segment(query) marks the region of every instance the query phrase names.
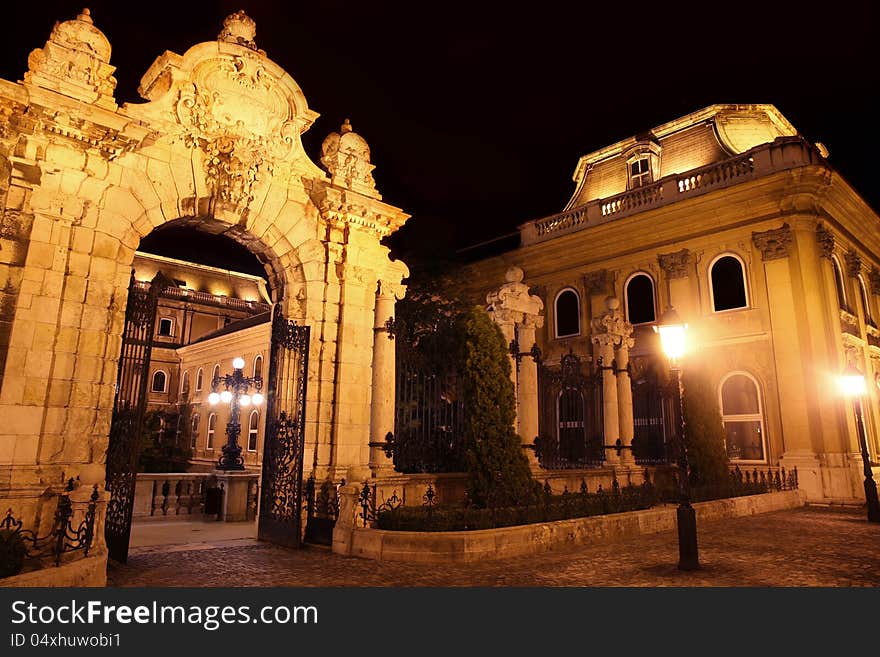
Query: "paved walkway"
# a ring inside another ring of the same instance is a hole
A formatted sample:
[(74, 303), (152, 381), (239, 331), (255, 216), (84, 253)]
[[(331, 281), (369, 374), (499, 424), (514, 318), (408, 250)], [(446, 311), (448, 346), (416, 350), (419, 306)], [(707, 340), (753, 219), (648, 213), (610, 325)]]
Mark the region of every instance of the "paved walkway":
[(676, 570), (677, 540), (672, 532), (534, 556), (461, 565), (419, 565), (341, 557), (323, 549), (288, 550), (246, 538), (172, 547), (143, 547), (134, 550), (126, 565), (112, 564), (108, 573), (110, 586), (229, 586), (228, 573), (233, 572), (242, 586), (755, 586), (880, 586), (880, 525), (868, 525), (862, 513), (851, 510), (812, 507), (730, 520), (701, 523), (698, 529), (702, 570), (686, 574)]
[(214, 544), (235, 539), (255, 539), (257, 534), (256, 522), (218, 522), (214, 520), (186, 521), (182, 520), (150, 520), (132, 523), (130, 548), (188, 545), (205, 543)]

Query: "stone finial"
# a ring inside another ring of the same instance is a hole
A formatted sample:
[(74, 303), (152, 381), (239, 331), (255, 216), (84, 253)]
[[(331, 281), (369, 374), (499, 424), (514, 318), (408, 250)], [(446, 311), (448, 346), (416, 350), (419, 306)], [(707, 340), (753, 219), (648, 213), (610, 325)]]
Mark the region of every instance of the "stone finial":
[(849, 249), (846, 253), (844, 257), (846, 265), (847, 274), (851, 277), (857, 277), (861, 271), (861, 258), (857, 252), (853, 249)]
[(658, 254), (658, 263), (668, 279), (678, 279), (687, 277), (689, 272), (689, 267), (692, 260), (690, 251), (686, 248), (679, 251), (666, 254)]
[(762, 261), (767, 261), (787, 257), (790, 255), (791, 246), (793, 241), (793, 237), (789, 225), (786, 223), (778, 229), (773, 229), (761, 232), (752, 232), (752, 238), (753, 244), (762, 252)]
[(330, 175), (332, 183), (352, 190), (379, 200), (381, 196), (376, 189), (372, 171), (375, 167), (371, 162), (370, 148), (365, 140), (353, 130), (349, 119), (345, 119), (339, 131), (331, 133), (323, 142), (321, 162)]
[(506, 282), (497, 290), (489, 293), (486, 298), (489, 313), (497, 323), (502, 324), (514, 323), (519, 324), (526, 323), (531, 326), (539, 327), (543, 326), (543, 301), (537, 296), (530, 294), (529, 286), (522, 282), (524, 276), (521, 268), (514, 266), (506, 270), (505, 277)]
[(835, 239), (833, 234), (826, 228), (822, 224), (818, 224), (816, 230), (816, 237), (820, 252), (820, 256), (829, 259), (831, 258), (835, 245)]
[(24, 76), (25, 83), (55, 91), (69, 97), (115, 111), (117, 106), (113, 96), (117, 80), (112, 76), (116, 68), (109, 64), (111, 49), (108, 39), (94, 24), (89, 9), (85, 8), (75, 19), (56, 23), (44, 47), (33, 50), (28, 57), (28, 70)]
[(237, 44), (253, 50), (258, 50), (255, 42), (256, 26), (255, 21), (248, 16), (242, 9), (225, 18), (222, 29), (218, 36), (218, 40)]

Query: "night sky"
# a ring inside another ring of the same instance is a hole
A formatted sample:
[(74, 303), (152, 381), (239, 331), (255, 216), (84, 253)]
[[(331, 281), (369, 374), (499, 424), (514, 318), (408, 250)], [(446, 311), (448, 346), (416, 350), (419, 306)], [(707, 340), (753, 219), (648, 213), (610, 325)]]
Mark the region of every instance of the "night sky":
[(561, 211), (573, 190), (571, 176), (580, 155), (714, 103), (774, 103), (806, 138), (827, 145), (831, 162), (875, 208), (880, 208), (880, 191), (876, 180), (880, 150), (878, 122), (880, 11), (868, 4), (802, 3), (784, 7), (769, 3), (606, 3), (611, 9), (595, 9), (596, 3), (513, 3), (296, 1), (136, 2), (82, 0), (77, 2), (17, 2), (4, 4), (5, 37), (0, 43), (0, 77), (19, 81), (27, 67), (28, 52), (44, 44), (55, 21), (73, 18), (87, 2), (96, 25), (110, 38), (118, 82), (117, 102), (141, 102), (135, 89), (142, 74), (164, 49), (181, 53), (197, 42), (215, 39), (225, 16), (242, 7), (257, 23), (256, 42), (301, 85), (310, 107), (322, 115), (304, 136), (306, 151), (317, 162), (323, 138), (347, 117), (371, 146), (377, 185), (385, 200), (413, 215), (408, 224), (390, 241), (394, 251), (412, 263), (511, 232), (522, 222)]

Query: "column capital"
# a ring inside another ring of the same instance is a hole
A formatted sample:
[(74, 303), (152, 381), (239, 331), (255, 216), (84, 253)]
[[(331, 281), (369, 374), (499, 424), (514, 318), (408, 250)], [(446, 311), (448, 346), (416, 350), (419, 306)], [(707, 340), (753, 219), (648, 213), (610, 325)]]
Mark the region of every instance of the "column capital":
[(793, 242), (793, 236), (790, 227), (788, 223), (784, 223), (780, 228), (759, 232), (752, 232), (752, 238), (753, 244), (762, 252), (762, 261), (768, 261), (783, 258), (789, 256)]
[(497, 324), (523, 324), (527, 326), (538, 328), (543, 326), (543, 302), (538, 296), (530, 294), (529, 286), (523, 283), (523, 271), (518, 267), (510, 267), (505, 274), (506, 282), (497, 290), (489, 293), (486, 298), (487, 310)]
[(880, 271), (875, 267), (869, 271), (868, 277), (872, 294), (880, 294)]
[(692, 261), (692, 255), (689, 249), (685, 248), (675, 252), (664, 254), (658, 254), (658, 263), (668, 279), (678, 279), (687, 277), (689, 272), (689, 267)]
[(820, 252), (820, 256), (824, 258), (830, 259), (834, 250), (835, 244), (835, 239), (833, 234), (821, 223), (816, 226), (816, 237)]
[(845, 253), (844, 258), (846, 265), (847, 274), (852, 277), (857, 277), (861, 271), (861, 257), (854, 249), (850, 249)]

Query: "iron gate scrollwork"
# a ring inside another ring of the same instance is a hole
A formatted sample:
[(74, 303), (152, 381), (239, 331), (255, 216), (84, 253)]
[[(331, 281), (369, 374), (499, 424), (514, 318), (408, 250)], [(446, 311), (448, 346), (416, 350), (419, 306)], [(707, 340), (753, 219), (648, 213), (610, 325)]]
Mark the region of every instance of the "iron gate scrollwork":
[(663, 381), (657, 372), (658, 364), (642, 359), (630, 360), (633, 412), (633, 453), (636, 463), (643, 465), (656, 465), (670, 463), (673, 452), (672, 447), (677, 444), (677, 429), (680, 425), (679, 412), (678, 387)]
[(258, 526), (258, 538), (289, 547), (300, 547), (302, 542), (301, 530), (303, 457), (310, 329), (282, 316), (280, 305), (276, 305), (273, 314), (267, 396), (267, 421), (265, 434), (260, 508)]
[(602, 406), (602, 388), (599, 374), (583, 373), (581, 360), (574, 354), (570, 352), (561, 358), (558, 370), (545, 365), (539, 366), (538, 376), (539, 390), (539, 435), (535, 443), (536, 452), (541, 467), (549, 469), (572, 469), (601, 465), (605, 460)]
[(106, 513), (105, 534), (109, 557), (121, 562), (127, 561), (138, 462), (141, 442), (141, 431), (146, 403), (148, 379), (157, 305), (159, 296), (164, 288), (175, 285), (159, 271), (147, 288), (137, 285), (132, 272), (128, 295), (117, 378), (106, 465), (106, 485), (109, 495)]

